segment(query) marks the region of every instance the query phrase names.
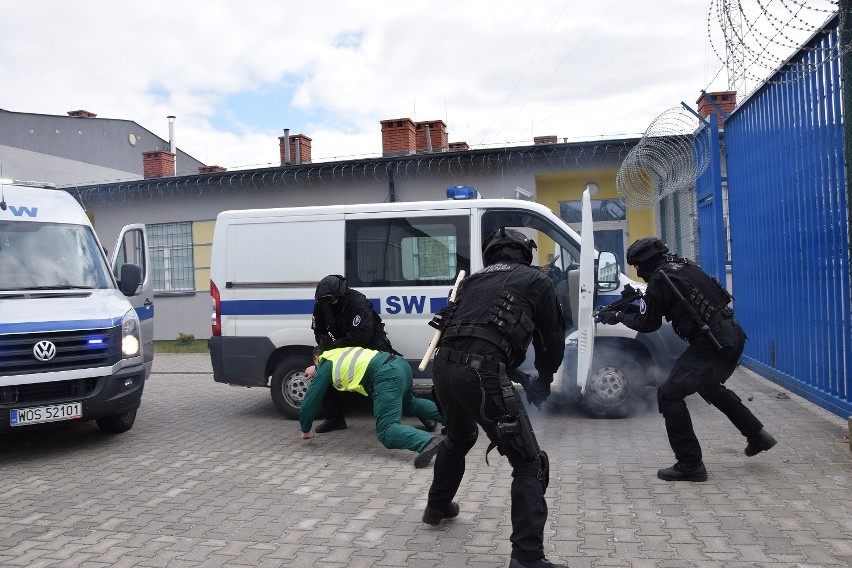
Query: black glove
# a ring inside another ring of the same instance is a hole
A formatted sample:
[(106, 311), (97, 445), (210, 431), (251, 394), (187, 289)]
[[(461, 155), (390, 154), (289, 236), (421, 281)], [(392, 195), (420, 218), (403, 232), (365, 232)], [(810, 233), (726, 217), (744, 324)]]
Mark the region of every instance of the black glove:
[(607, 311), (600, 313), (597, 317), (598, 322), (602, 323), (606, 325), (614, 325), (619, 323), (618, 312), (614, 311)]
[(547, 399), (550, 394), (550, 381), (552, 381), (552, 375), (548, 377), (544, 377), (540, 376), (536, 378), (530, 375), (522, 373), (518, 373), (520, 378), (513, 378), (522, 385), (526, 394), (527, 402), (540, 410), (542, 403)]

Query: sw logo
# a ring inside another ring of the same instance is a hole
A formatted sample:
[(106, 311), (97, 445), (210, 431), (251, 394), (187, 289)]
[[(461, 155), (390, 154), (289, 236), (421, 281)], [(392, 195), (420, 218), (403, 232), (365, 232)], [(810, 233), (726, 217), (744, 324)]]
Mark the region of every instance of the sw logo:
[(390, 314), (398, 314), (403, 312), (408, 314), (415, 313), (422, 314), (426, 304), (426, 296), (388, 296), (386, 299), (385, 313)]

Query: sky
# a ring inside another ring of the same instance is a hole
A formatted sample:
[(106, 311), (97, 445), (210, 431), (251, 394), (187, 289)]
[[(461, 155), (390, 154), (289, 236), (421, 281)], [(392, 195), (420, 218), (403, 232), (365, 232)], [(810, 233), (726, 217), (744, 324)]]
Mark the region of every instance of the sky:
[[(728, 76), (718, 55), (720, 29), (710, 0), (460, 0), (456, 2), (380, 0), (147, 0), (143, 3), (118, 0), (0, 0), (5, 22), (0, 36), (1, 108), (15, 112), (63, 115), (72, 110), (89, 110), (101, 118), (132, 120), (168, 141), (168, 115), (175, 116), (175, 142), (180, 149), (204, 163), (232, 170), (280, 165), (278, 139), (285, 129), (311, 137), (313, 162), (381, 156), (381, 119), (410, 118), (415, 121), (444, 120), (450, 142), (467, 142), (471, 148), (529, 144), (535, 136), (553, 135), (568, 141), (640, 136), (656, 117), (683, 102), (694, 108), (701, 91), (728, 91)], [(829, 6), (828, 0), (807, 0)]]

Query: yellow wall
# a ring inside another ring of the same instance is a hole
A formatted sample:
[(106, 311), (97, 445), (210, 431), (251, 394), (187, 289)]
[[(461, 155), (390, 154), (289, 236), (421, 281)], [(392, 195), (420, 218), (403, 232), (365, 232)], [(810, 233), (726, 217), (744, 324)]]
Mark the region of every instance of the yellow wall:
[[(559, 217), (559, 201), (578, 201), (582, 199), (582, 193), (588, 182), (595, 182), (598, 186), (598, 193), (591, 198), (596, 199), (619, 198), (616, 183), (617, 169), (593, 170), (540, 174), (536, 176), (536, 200), (550, 209)], [(628, 245), (641, 237), (657, 235), (657, 231), (654, 208), (642, 210), (627, 210), (628, 233), (626, 239)], [(541, 243), (540, 251), (553, 250), (553, 242)], [(635, 271), (630, 267), (630, 274), (635, 277)]]
[(192, 227), (195, 286), (197, 291), (205, 291), (209, 292), (210, 276), (210, 267), (213, 233), (215, 225), (215, 220), (209, 221), (194, 221)]

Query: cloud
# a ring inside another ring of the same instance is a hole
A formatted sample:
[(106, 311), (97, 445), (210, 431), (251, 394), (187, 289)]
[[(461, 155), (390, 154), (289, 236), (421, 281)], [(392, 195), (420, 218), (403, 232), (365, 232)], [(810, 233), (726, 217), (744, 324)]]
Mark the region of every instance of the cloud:
[(594, 3), (575, 0), (471, 0), (453, 3), (439, 2), (266, 0), (183, 2), (152, 0), (144, 2), (42, 0), (6, 3), (0, 45), (3, 56), (4, 90), (0, 106), (12, 111), (59, 115), (81, 107), (102, 117), (132, 120), (167, 139), (167, 115), (175, 115), (177, 146), (205, 163), (237, 168), (278, 163), (278, 138), (285, 127), (313, 138), (313, 160), (372, 156), (381, 153), (380, 119), (408, 117), (417, 120), (445, 119), (452, 141), (466, 141), (472, 146), (531, 142), (533, 136), (552, 134), (566, 138), (641, 134), (656, 116), (682, 101), (693, 104), (702, 89), (727, 89), (719, 60), (708, 45), (708, 0), (604, 0)]

